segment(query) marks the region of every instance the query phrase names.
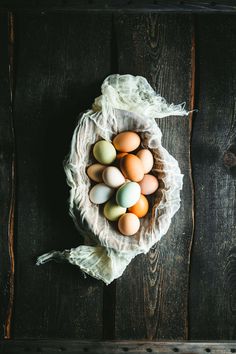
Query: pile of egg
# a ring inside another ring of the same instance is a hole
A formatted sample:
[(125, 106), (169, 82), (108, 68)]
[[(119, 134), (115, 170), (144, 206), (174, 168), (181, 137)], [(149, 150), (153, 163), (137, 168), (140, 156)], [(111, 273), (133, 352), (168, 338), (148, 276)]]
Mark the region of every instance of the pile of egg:
[(144, 217), (147, 213), (149, 208), (149, 202), (146, 196), (150, 195), (156, 191), (158, 187), (158, 181), (156, 177), (150, 173), (154, 164), (153, 156), (150, 150), (139, 148), (141, 140), (138, 134), (132, 131), (124, 131), (115, 136), (112, 143), (108, 141), (104, 140), (96, 142), (93, 148), (93, 155), (97, 162), (89, 166), (87, 170), (87, 174), (92, 181), (97, 182), (90, 191), (89, 196), (91, 202), (95, 204), (101, 204), (106, 203), (103, 210), (104, 215), (109, 221), (114, 222), (118, 221), (118, 228), (121, 234), (125, 236), (132, 236), (140, 229), (140, 218)]

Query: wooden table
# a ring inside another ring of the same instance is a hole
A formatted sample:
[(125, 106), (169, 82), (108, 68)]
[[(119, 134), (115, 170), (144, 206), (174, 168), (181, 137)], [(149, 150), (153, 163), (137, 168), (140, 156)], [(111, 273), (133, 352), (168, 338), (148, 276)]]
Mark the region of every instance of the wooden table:
[[(1, 242), (0, 253), (0, 329), (3, 340), (0, 345), (1, 353), (44, 352), (48, 353), (61, 351), (99, 353), (141, 352), (170, 353), (236, 353), (236, 343), (195, 343), (191, 341), (224, 341), (236, 339), (236, 214), (235, 203), (236, 173), (236, 24), (234, 1), (207, 4), (201, 1), (177, 2), (153, 2), (152, 7), (135, 5), (136, 2), (102, 4), (98, 1), (86, 1), (87, 7), (71, 1), (57, 3), (41, 1), (37, 6), (29, 6), (27, 2), (2, 1), (0, 16), (0, 225)], [(50, 264), (40, 267), (35, 266), (36, 257), (48, 250), (74, 247), (83, 242), (68, 215), (68, 194), (62, 162), (68, 152), (78, 113), (90, 107), (94, 98), (100, 94), (100, 86), (105, 77), (112, 73), (144, 75), (154, 88), (170, 102), (178, 103), (186, 101), (186, 109), (198, 108), (198, 112), (185, 117), (173, 117), (156, 120), (163, 132), (163, 144), (179, 162), (184, 176), (181, 208), (175, 216), (167, 235), (146, 255), (136, 256), (122, 277), (108, 286), (90, 277), (84, 278), (76, 267), (63, 264)], [(95, 342), (114, 339), (120, 342)]]

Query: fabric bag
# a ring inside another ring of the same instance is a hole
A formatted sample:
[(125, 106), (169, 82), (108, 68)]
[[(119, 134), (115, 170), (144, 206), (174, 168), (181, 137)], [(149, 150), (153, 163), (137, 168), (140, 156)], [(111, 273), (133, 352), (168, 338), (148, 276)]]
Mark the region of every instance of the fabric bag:
[[(104, 81), (101, 88), (102, 95), (96, 98), (92, 108), (84, 113), (79, 119), (73, 135), (70, 152), (64, 164), (68, 184), (70, 188), (69, 211), (79, 232), (84, 238), (84, 244), (70, 250), (58, 251), (52, 251), (39, 257), (37, 261), (37, 266), (51, 260), (58, 261), (66, 261), (79, 267), (83, 272), (103, 281), (108, 284), (122, 275), (126, 267), (135, 256), (142, 253), (146, 254), (150, 249), (168, 230), (173, 216), (180, 207), (180, 192), (183, 178), (178, 163), (161, 144), (162, 132), (154, 119), (173, 115), (183, 116), (189, 114), (184, 108), (185, 104), (176, 105), (167, 103), (165, 99), (155, 92), (144, 77), (138, 76), (116, 74), (108, 76)], [(158, 179), (159, 187), (153, 196), (152, 203), (149, 213), (141, 221), (140, 230), (132, 237), (123, 237), (102, 214), (99, 206), (91, 203), (89, 199), (90, 181), (86, 173), (86, 168), (92, 163), (91, 156), (91, 146), (100, 139), (111, 141), (114, 135), (127, 130), (135, 131), (140, 135), (143, 147), (151, 150), (154, 157), (154, 164), (152, 172)]]

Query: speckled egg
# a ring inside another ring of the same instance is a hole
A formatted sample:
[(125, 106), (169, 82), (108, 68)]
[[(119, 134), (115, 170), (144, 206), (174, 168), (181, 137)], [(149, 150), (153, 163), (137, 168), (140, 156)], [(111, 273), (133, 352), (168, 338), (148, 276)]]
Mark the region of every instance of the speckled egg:
[(128, 154), (122, 158), (120, 162), (120, 167), (122, 172), (126, 178), (132, 181), (137, 182), (141, 181), (143, 179), (144, 175), (143, 167), (142, 162), (136, 155), (130, 154)]
[(95, 204), (102, 204), (108, 201), (112, 196), (115, 190), (108, 186), (103, 183), (98, 183), (100, 184), (96, 184), (90, 191), (89, 196), (91, 202)]
[(134, 205), (139, 200), (141, 192), (141, 189), (138, 183), (134, 182), (127, 182), (119, 188), (116, 194), (116, 200), (117, 204), (125, 208), (128, 208)]
[(119, 218), (118, 224), (118, 228), (121, 233), (125, 236), (131, 236), (133, 235), (139, 230), (140, 226), (140, 221), (138, 217), (135, 214), (131, 213), (126, 213)]
[(104, 216), (110, 221), (117, 221), (121, 215), (122, 215), (126, 212), (126, 208), (124, 208), (120, 206), (113, 200), (110, 200), (105, 204), (104, 209)]
[(153, 156), (150, 150), (146, 149), (143, 149), (137, 152), (137, 156), (142, 162), (144, 173), (145, 174), (149, 173), (151, 170), (153, 166), (154, 162)]
[(113, 140), (113, 145), (115, 146), (116, 150), (123, 152), (130, 152), (136, 149), (137, 149), (140, 144), (140, 138), (138, 134), (134, 132), (130, 131), (126, 131), (119, 133)]
[(121, 172), (118, 168), (113, 166), (108, 166), (110, 167), (105, 168), (102, 175), (103, 180), (105, 184), (113, 188), (117, 188), (121, 186), (121, 185), (125, 183), (125, 178)]
[(102, 141), (98, 141), (94, 146), (93, 150), (93, 154), (96, 160), (102, 164), (103, 164), (107, 165), (112, 163), (115, 160), (116, 156), (116, 151), (114, 147), (110, 142), (105, 140), (100, 140)]

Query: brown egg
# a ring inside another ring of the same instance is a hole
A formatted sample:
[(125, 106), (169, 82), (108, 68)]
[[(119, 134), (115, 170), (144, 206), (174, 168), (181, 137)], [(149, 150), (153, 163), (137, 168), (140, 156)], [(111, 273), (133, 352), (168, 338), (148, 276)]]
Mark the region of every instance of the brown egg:
[(141, 194), (140, 198), (136, 204), (129, 208), (128, 209), (129, 212), (133, 213), (139, 218), (140, 218), (144, 217), (147, 213), (149, 208), (149, 204), (147, 198), (143, 195)]
[(139, 184), (141, 188), (141, 193), (145, 195), (149, 195), (153, 193), (157, 190), (159, 184), (157, 178), (154, 176), (149, 174), (145, 174), (143, 179), (139, 182)]
[(150, 150), (146, 149), (142, 149), (138, 151), (137, 156), (138, 157), (139, 157), (142, 162), (144, 170), (145, 175), (146, 174), (150, 172), (153, 166), (154, 162), (153, 156)]
[(140, 145), (140, 141), (141, 141), (139, 136), (137, 133), (130, 131), (126, 131), (118, 134), (113, 140), (113, 145), (115, 146), (116, 150), (123, 152), (130, 152), (136, 149)]
[(122, 158), (128, 154), (129, 153), (123, 152), (119, 153), (118, 153), (116, 157), (116, 160), (119, 162)]
[(120, 162), (120, 167), (122, 172), (126, 178), (132, 181), (137, 182), (138, 182), (142, 180), (144, 176), (143, 166), (141, 160), (136, 156), (132, 154), (128, 154), (122, 158)]
[(101, 164), (95, 163), (97, 164), (92, 164), (92, 165), (88, 167), (87, 172), (87, 176), (88, 174), (89, 178), (96, 182), (103, 182), (102, 174), (105, 169), (108, 166), (105, 166)]
[(139, 229), (140, 227), (140, 223), (139, 219), (135, 214), (131, 213), (124, 213), (119, 219), (118, 224), (118, 228), (121, 233), (125, 236), (131, 236), (135, 234)]

